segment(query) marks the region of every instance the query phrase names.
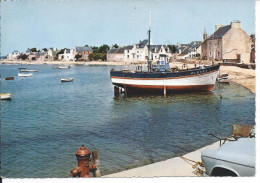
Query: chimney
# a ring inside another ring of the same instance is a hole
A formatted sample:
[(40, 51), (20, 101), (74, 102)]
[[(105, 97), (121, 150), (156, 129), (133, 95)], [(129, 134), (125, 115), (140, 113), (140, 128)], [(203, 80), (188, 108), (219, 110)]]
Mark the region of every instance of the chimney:
[(233, 28), (241, 28), (241, 22), (237, 20), (234, 21), (230, 23), (232, 29)]
[(225, 26), (221, 24), (217, 24), (216, 26), (215, 24), (215, 30), (216, 32), (219, 28)]

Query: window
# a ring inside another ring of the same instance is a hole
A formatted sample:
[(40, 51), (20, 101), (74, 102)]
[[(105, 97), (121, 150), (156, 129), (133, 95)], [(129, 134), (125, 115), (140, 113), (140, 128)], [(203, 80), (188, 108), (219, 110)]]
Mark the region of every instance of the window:
[(127, 55), (127, 58), (129, 58), (129, 55)]
[(127, 50), (127, 53), (129, 53), (129, 50)]
[(137, 58), (139, 58), (139, 55), (137, 55)]

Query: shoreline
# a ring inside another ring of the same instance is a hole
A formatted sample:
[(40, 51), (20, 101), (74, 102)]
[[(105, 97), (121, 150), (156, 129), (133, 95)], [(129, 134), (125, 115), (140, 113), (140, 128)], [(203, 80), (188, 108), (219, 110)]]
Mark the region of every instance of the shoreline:
[[(139, 167), (119, 172), (102, 176), (102, 177), (107, 178), (116, 178), (145, 177), (149, 178), (154, 177), (182, 177), (187, 176), (192, 177), (197, 176), (201, 176), (194, 173), (197, 169), (192, 167), (195, 163), (185, 160), (180, 157), (175, 157), (166, 160), (154, 163)], [(207, 149), (218, 149), (219, 147), (219, 141), (218, 141), (214, 143), (203, 147), (199, 149), (189, 153), (188, 153), (182, 156), (184, 157), (193, 160), (197, 162), (201, 162), (201, 152)]]
[[(248, 89), (253, 93), (255, 94), (256, 91), (255, 86), (255, 70), (251, 69), (247, 69), (234, 66), (221, 66), (219, 72), (220, 76), (222, 74), (229, 74), (229, 78), (228, 81), (230, 81), (240, 85)], [(1, 60), (0, 63), (3, 64), (9, 64), (14, 65), (12, 64), (35, 65), (39, 65), (43, 64), (54, 65), (91, 65), (96, 66), (94, 65), (107, 66), (123, 66), (123, 65), (127, 66), (136, 65), (140, 65), (140, 63), (135, 63), (115, 62), (98, 61), (84, 62), (64, 61), (19, 61)], [(180, 62), (169, 63), (171, 67), (176, 66), (180, 68), (181, 68), (184, 63)], [(186, 64), (189, 68), (193, 68), (195, 64)]]

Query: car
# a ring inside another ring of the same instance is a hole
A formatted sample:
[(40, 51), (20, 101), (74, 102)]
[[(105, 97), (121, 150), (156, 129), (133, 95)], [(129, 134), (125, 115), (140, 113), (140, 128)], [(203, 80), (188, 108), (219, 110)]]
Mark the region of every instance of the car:
[(255, 138), (239, 138), (236, 140), (227, 142), (221, 146), (216, 150), (208, 149), (210, 150), (204, 150), (201, 155), (201, 158), (204, 164), (206, 171), (204, 175), (207, 176), (255, 176), (255, 153), (256, 155), (255, 146)]

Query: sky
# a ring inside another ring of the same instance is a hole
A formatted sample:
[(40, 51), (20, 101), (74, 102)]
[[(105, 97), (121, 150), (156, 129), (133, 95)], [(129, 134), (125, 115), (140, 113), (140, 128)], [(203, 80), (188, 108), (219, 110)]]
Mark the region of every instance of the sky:
[(147, 39), (147, 32), (149, 25), (149, 18), (151, 10), (151, 39), (154, 44), (167, 44), (188, 43), (192, 41), (201, 41), (205, 26), (208, 35), (214, 32), (216, 24), (220, 24), (229, 25), (231, 21), (238, 20), (242, 22), (242, 27), (249, 35), (255, 32), (255, 0), (143, 0), (64, 0), (1, 0), (1, 56), (5, 56), (15, 50), (23, 52), (28, 48), (36, 47), (38, 49), (53, 47), (60, 49), (86, 45), (93, 46), (100, 46), (104, 44), (111, 46), (115, 44), (122, 46), (138, 43), (142, 39)]

